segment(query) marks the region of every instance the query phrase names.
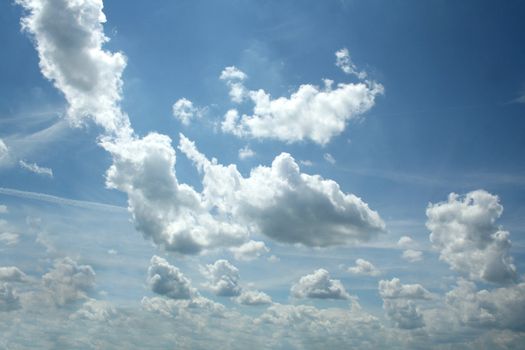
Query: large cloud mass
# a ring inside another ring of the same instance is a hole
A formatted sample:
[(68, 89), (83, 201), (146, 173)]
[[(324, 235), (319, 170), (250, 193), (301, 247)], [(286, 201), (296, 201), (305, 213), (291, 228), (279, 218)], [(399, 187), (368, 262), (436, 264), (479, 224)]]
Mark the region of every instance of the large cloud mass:
[(430, 239), (433, 244), (440, 252), (440, 259), (449, 264), (452, 269), (465, 274), (475, 280), (483, 280), (496, 283), (508, 283), (516, 280), (516, 268), (513, 263), (513, 259), (509, 254), (511, 243), (508, 232), (496, 225), (496, 220), (502, 215), (503, 207), (499, 202), (498, 197), (483, 190), (478, 190), (469, 193), (462, 197), (454, 193), (449, 194), (448, 201), (429, 205), (426, 212), (428, 219), (426, 225), (431, 232)]

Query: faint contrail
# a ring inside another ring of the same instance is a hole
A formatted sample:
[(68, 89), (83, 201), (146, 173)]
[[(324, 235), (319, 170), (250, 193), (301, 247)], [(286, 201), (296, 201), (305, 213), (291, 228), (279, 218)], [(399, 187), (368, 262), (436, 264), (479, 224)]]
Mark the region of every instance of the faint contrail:
[(96, 202), (76, 200), (35, 192), (24, 191), (13, 189), (0, 187), (0, 194), (2, 194), (22, 198), (24, 198), (42, 201), (56, 204), (65, 205), (83, 208), (88, 209), (98, 209), (115, 211), (122, 212), (128, 210), (124, 207)]

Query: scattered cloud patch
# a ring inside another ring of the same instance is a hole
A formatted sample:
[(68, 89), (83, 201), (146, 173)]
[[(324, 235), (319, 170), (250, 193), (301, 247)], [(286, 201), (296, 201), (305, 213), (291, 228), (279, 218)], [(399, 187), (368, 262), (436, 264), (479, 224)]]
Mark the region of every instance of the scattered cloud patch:
[(355, 261), (356, 265), (348, 268), (348, 272), (352, 273), (353, 274), (360, 275), (377, 276), (381, 274), (380, 270), (377, 268), (370, 262), (366, 260), (360, 258)]
[(20, 160), (19, 163), (20, 167), (24, 169), (39, 175), (47, 176), (51, 178), (53, 178), (53, 172), (51, 168), (43, 167), (40, 166), (35, 163), (28, 163), (23, 160)]
[(272, 300), (270, 296), (263, 292), (251, 290), (243, 290), (239, 296), (235, 298), (236, 302), (243, 305), (255, 306), (260, 305), (267, 305), (272, 303)]
[(402, 252), (402, 258), (412, 263), (420, 261), (423, 259), (423, 253), (420, 251), (415, 250), (411, 249), (408, 249)]
[(232, 102), (237, 103), (242, 103), (247, 96), (248, 91), (244, 86), (242, 82), (247, 79), (247, 75), (243, 72), (234, 66), (229, 66), (231, 67), (227, 67), (221, 72), (220, 79), (225, 81), (230, 89), (229, 94)]
[(205, 109), (194, 106), (192, 101), (185, 98), (181, 98), (174, 103), (172, 107), (172, 112), (174, 117), (180, 120), (183, 125), (189, 125), (191, 121), (196, 118), (202, 118)]
[(401, 248), (407, 249), (408, 248), (412, 248), (416, 246), (416, 242), (409, 236), (403, 236), (398, 240), (397, 245)]
[(511, 245), (509, 232), (496, 225), (496, 220), (502, 215), (503, 207), (499, 202), (499, 198), (483, 190), (468, 192), (465, 196), (460, 196), (454, 193), (450, 194), (447, 201), (429, 205), (426, 211), (427, 219), (426, 226), (431, 231), (430, 240), (440, 253), (440, 260), (445, 261), (454, 270), (467, 275), (473, 280), (482, 280), (495, 283), (507, 283), (516, 281), (517, 277), (516, 268), (509, 253)]
[(148, 275), (147, 282), (152, 291), (158, 294), (174, 299), (190, 299), (195, 292), (191, 286), (190, 280), (183, 275), (178, 268), (168, 263), (167, 260), (157, 256), (153, 256), (150, 261), (150, 265), (148, 269)]
[(367, 77), (367, 73), (363, 71), (358, 71), (356, 65), (352, 61), (349, 52), (347, 48), (343, 48), (343, 49), (336, 51), (335, 55), (336, 57), (336, 66), (340, 68), (344, 73), (354, 75), (360, 79), (364, 79)]
[(232, 253), (233, 252), (235, 259), (239, 260), (248, 261), (253, 260), (259, 258), (263, 254), (268, 253), (270, 250), (266, 246), (264, 242), (251, 240), (238, 247), (231, 248)]
[(239, 280), (240, 278), (238, 269), (226, 260), (220, 259), (213, 264), (209, 264), (202, 268), (202, 273), (209, 281), (204, 285), (211, 290), (216, 296), (225, 296), (229, 297), (234, 296), (238, 296), (241, 292), (241, 288), (239, 284)]
[(247, 144), (246, 146), (240, 149), (238, 153), (239, 159), (243, 160), (254, 156), (255, 154), (255, 153), (252, 149), (251, 150)]
[(333, 165), (337, 162), (336, 161), (335, 158), (329, 153), (325, 153), (323, 156), (324, 160)]
[(340, 281), (335, 279), (331, 279), (328, 271), (323, 269), (319, 269), (310, 274), (306, 275), (300, 278), (299, 282), (292, 286), (291, 291), (292, 295), (296, 298), (332, 299), (350, 299), (350, 295), (349, 295)]
[(27, 278), (26, 274), (19, 269), (18, 267), (14, 266), (8, 266), (4, 267), (0, 267), (0, 281), (9, 282), (24, 282)]

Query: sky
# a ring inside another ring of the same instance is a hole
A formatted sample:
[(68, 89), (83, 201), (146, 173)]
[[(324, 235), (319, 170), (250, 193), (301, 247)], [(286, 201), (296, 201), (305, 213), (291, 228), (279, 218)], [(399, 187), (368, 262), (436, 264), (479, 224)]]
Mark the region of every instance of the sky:
[(525, 136), (525, 3), (518, 1), (382, 0), (278, 1), (186, 1), (18, 0), (0, 3), (0, 218), (0, 349), (157, 349), (521, 349), (525, 341)]

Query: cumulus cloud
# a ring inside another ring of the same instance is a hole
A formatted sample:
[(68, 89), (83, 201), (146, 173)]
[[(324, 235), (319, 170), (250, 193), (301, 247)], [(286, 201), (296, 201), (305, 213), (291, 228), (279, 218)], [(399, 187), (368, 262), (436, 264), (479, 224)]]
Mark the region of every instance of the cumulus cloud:
[(420, 251), (415, 250), (411, 249), (406, 249), (402, 254), (402, 258), (412, 263), (420, 261), (423, 259), (423, 253)]
[(59, 307), (71, 302), (87, 298), (87, 293), (95, 286), (95, 273), (90, 265), (78, 265), (76, 261), (67, 257), (55, 260), (54, 264), (52, 269), (42, 277), (44, 285), (51, 294), (52, 298)]
[(146, 238), (150, 238), (157, 244), (168, 250), (186, 254), (195, 254), (207, 249), (241, 244), (246, 240), (247, 234), (246, 228), (231, 222), (226, 218), (210, 214), (212, 207), (203, 201), (200, 194), (190, 186), (178, 182), (175, 171), (176, 152), (171, 145), (171, 140), (168, 136), (152, 133), (143, 138), (137, 139), (103, 143), (104, 148), (110, 152), (113, 157), (113, 163), (106, 173), (106, 183), (109, 188), (114, 188), (127, 193), (129, 209), (136, 227)]
[(509, 238), (509, 232), (496, 225), (496, 220), (501, 216), (503, 209), (498, 197), (483, 190), (478, 190), (469, 193), (464, 196), (460, 196), (454, 193), (450, 194), (447, 201), (435, 204), (429, 204), (426, 213), (428, 219), (426, 223), (427, 228), (431, 231), (430, 240), (440, 253), (440, 259), (448, 263), (453, 270), (463, 273), (475, 280), (483, 280), (495, 283), (508, 283), (517, 280), (516, 268), (509, 253), (511, 242)]
[(425, 324), (423, 315), (413, 300), (428, 300), (432, 298), (432, 294), (419, 284), (402, 284), (398, 278), (394, 278), (391, 280), (381, 280), (379, 283), (379, 293), (383, 300), (383, 308), (388, 318), (394, 323), (396, 327), (403, 329), (414, 329), (423, 327)]
[(20, 160), (19, 163), (20, 167), (24, 169), (39, 175), (47, 176), (52, 178), (53, 176), (53, 172), (51, 168), (43, 167), (40, 166), (35, 163), (28, 163), (23, 160)]
[(173, 299), (190, 299), (196, 292), (191, 286), (191, 281), (183, 275), (181, 271), (176, 267), (170, 264), (164, 259), (157, 256), (153, 256), (150, 262), (147, 281), (152, 291), (158, 294), (166, 296)]
[(349, 52), (347, 48), (343, 48), (335, 52), (336, 60), (336, 65), (345, 73), (354, 75), (360, 79), (365, 79), (367, 76), (366, 72), (362, 71), (358, 71), (356, 65), (352, 61)]
[(21, 282), (25, 281), (27, 277), (25, 273), (21, 271), (18, 267), (14, 266), (7, 266), (5, 267), (0, 267), (0, 281), (9, 282)]
[(355, 195), (342, 192), (335, 181), (324, 179), (318, 175), (308, 175), (301, 172), (298, 164), (289, 154), (283, 153), (275, 158), (270, 167), (259, 166), (251, 170), (249, 177), (243, 177), (234, 165), (225, 166), (218, 164), (216, 160), (209, 160), (198, 151), (194, 143), (181, 135), (179, 148), (188, 158), (192, 160), (203, 175), (203, 198), (220, 213), (234, 217), (251, 229), (264, 234), (278, 241), (288, 243), (300, 243), (304, 245), (320, 247), (354, 243), (368, 240), (376, 234), (384, 232), (385, 226), (379, 215)]
[(352, 267), (348, 268), (348, 272), (352, 273), (353, 274), (360, 275), (377, 276), (381, 273), (378, 268), (377, 268), (370, 262), (366, 260), (360, 258), (355, 261), (356, 265)]
[(401, 248), (405, 248), (403, 249), (412, 248), (416, 245), (416, 242), (409, 236), (403, 236), (398, 240), (397, 245)]
[(115, 307), (114, 307), (108, 302), (94, 299), (90, 299), (83, 303), (82, 307), (69, 316), (73, 320), (79, 319), (83, 319), (98, 322), (106, 322), (111, 320), (115, 318), (118, 313)]
[(227, 67), (221, 72), (220, 79), (226, 81), (226, 83), (230, 89), (229, 94), (232, 102), (237, 103), (241, 103), (247, 96), (248, 91), (244, 86), (242, 82), (247, 79), (247, 75), (243, 72), (234, 66), (229, 66), (231, 67)]
[(201, 118), (204, 112), (204, 108), (194, 107), (193, 102), (185, 98), (181, 98), (174, 103), (172, 107), (172, 112), (174, 117), (180, 120), (183, 125), (189, 125), (192, 119), (197, 118)]
[(272, 303), (271, 297), (265, 293), (260, 291), (250, 290), (243, 290), (239, 296), (235, 298), (236, 302), (243, 305), (255, 306), (260, 305), (267, 305)]
[(240, 246), (231, 248), (232, 253), (233, 252), (235, 259), (240, 260), (248, 261), (253, 260), (270, 251), (266, 246), (264, 242), (251, 240), (247, 242)]
[(254, 156), (255, 154), (255, 153), (252, 149), (251, 150), (247, 144), (246, 146), (240, 149), (238, 153), (239, 159), (243, 160)]
[(310, 274), (301, 277), (297, 284), (293, 285), (291, 289), (292, 295), (297, 298), (306, 298), (329, 299), (349, 299), (350, 297), (342, 284), (339, 280), (331, 279), (328, 271), (323, 269), (319, 269)]
[[(230, 133), (240, 137), (269, 138), (291, 143), (305, 140), (309, 140), (322, 145), (326, 144), (335, 136), (341, 133), (346, 127), (347, 122), (357, 118), (373, 107), (375, 103), (375, 98), (383, 93), (384, 89), (381, 84), (371, 81), (363, 81), (356, 83), (339, 83), (335, 89), (331, 80), (325, 80), (323, 88), (309, 84), (302, 85), (288, 97), (281, 97), (274, 99), (264, 90), (248, 90), (243, 84), (245, 74), (231, 67), (227, 67), (231, 72), (224, 76), (233, 76), (236, 71), (235, 81), (230, 78), (220, 78), (227, 81), (230, 88), (230, 96), (234, 102), (241, 102), (247, 97), (254, 105), (252, 115), (244, 114), (241, 117), (236, 109), (231, 109), (226, 113), (221, 126), (223, 132)], [(349, 73), (352, 66), (348, 56), (344, 57), (336, 54), (341, 67), (346, 67)]]
[(63, 93), (69, 105), (67, 114), (73, 124), (82, 124), (86, 118), (91, 118), (108, 132), (114, 135), (128, 136), (132, 133), (127, 116), (120, 109), (122, 86), (121, 74), (127, 63), (123, 54), (105, 51), (101, 46), (109, 40), (104, 34), (102, 25), (106, 20), (102, 11), (103, 5), (101, 0), (82, 0), (73, 2), (65, 0), (46, 1), (36, 0), (17, 0), (27, 11), (27, 15), (21, 21), (23, 29), (32, 35), (39, 56), (41, 72), (48, 79)]
[(491, 291), (485, 290), (477, 291), (474, 283), (460, 278), (456, 287), (446, 294), (446, 302), (450, 309), (463, 324), (473, 327), (506, 329), (510, 329), (521, 332), (525, 331), (525, 283), (521, 283), (500, 288), (495, 289)]
[(219, 296), (238, 296), (241, 292), (241, 288), (239, 284), (239, 280), (240, 278), (238, 269), (226, 260), (220, 259), (213, 264), (208, 264), (202, 268), (202, 273), (209, 281), (204, 285), (211, 290), (215, 294)]
[(0, 312), (4, 312), (11, 311), (21, 308), (20, 302), (20, 298), (19, 297), (11, 285), (7, 283), (2, 283), (4, 284), (0, 284)]

